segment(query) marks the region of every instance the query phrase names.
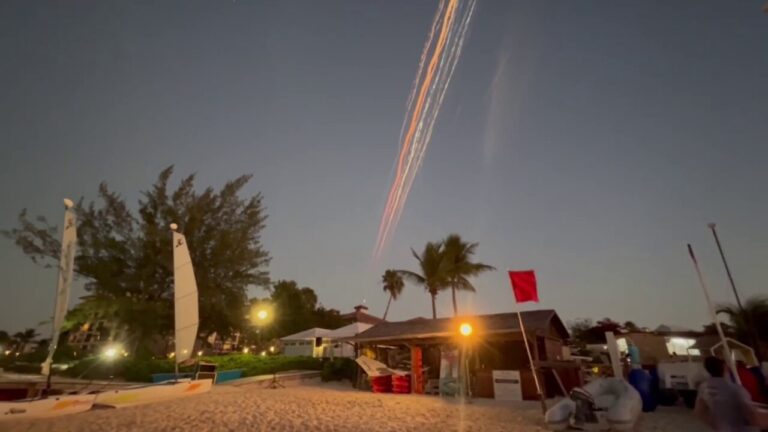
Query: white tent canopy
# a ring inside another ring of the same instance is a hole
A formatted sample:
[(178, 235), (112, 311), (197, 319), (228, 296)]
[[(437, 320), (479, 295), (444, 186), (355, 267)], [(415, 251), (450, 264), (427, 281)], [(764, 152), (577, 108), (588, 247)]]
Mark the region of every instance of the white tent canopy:
[(355, 357), (355, 349), (353, 343), (344, 341), (374, 326), (373, 325), (359, 322), (356, 322), (337, 329), (331, 330), (320, 328), (313, 328), (284, 337), (280, 339), (283, 346), (283, 351), (284, 355), (301, 356), (326, 357)]
[(349, 339), (366, 330), (374, 326), (373, 325), (359, 322), (355, 322), (346, 326), (336, 329), (329, 333), (326, 337), (331, 340), (331, 348), (330, 357), (345, 357), (354, 358), (356, 354), (354, 345), (349, 342), (345, 342), (345, 339)]
[(307, 330), (303, 331), (290, 335), (281, 338), (282, 341), (288, 341), (299, 340), (314, 339), (320, 337), (328, 337), (327, 335), (333, 331), (321, 328), (312, 328)]
[(359, 322), (355, 322), (349, 325), (330, 331), (325, 337), (332, 339), (340, 339), (353, 337), (362, 332), (368, 329), (374, 325), (370, 324), (364, 323)]
[(325, 352), (329, 349), (330, 342), (326, 336), (331, 330), (320, 328), (313, 328), (287, 336), (280, 339), (283, 346), (283, 353), (288, 356), (300, 356), (323, 357)]

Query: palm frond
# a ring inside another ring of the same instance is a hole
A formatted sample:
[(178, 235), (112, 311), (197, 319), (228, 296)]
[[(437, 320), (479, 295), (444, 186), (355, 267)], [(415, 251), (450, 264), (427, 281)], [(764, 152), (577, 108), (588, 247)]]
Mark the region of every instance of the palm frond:
[(456, 279), (456, 283), (455, 288), (459, 291), (476, 292), (476, 290), (472, 284), (469, 280), (462, 276), (461, 276)]
[(407, 279), (417, 284), (424, 285), (426, 280), (423, 276), (417, 273), (407, 270), (396, 270), (404, 279)]

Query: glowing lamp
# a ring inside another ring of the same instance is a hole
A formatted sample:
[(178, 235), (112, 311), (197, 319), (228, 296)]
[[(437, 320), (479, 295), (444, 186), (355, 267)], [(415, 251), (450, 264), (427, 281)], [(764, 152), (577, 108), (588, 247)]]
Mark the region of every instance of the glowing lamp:
[(103, 353), (104, 357), (110, 360), (115, 358), (118, 354), (118, 349), (114, 347), (109, 347), (105, 349)]
[(269, 351), (273, 353), (275, 352), (275, 348), (274, 346), (270, 346), (269, 349)]
[(246, 354), (249, 352), (249, 348), (247, 347), (246, 347), (242, 349), (242, 351), (245, 355)]
[(268, 311), (263, 309), (257, 312), (257, 317), (259, 320), (263, 320), (267, 319), (268, 315)]
[(463, 336), (467, 337), (471, 335), (473, 331), (471, 324), (467, 323), (462, 323), (459, 328), (459, 333)]

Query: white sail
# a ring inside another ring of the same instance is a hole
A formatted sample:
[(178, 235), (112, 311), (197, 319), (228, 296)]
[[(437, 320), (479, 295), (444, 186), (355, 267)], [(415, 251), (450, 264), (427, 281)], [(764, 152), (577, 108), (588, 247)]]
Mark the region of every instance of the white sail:
[(190, 255), (184, 235), (174, 231), (173, 238), (174, 284), (175, 326), (175, 359), (178, 364), (191, 357), (197, 335), (199, 322), (198, 311), (198, 292)]
[(65, 204), (66, 208), (64, 222), (64, 228), (62, 236), (61, 250), (58, 273), (58, 279), (52, 326), (51, 342), (50, 342), (48, 355), (42, 366), (42, 374), (49, 375), (53, 357), (57, 346), (60, 331), (64, 321), (68, 308), (71, 285), (73, 275), (77, 236), (76, 229), (76, 216), (70, 200), (66, 199)]

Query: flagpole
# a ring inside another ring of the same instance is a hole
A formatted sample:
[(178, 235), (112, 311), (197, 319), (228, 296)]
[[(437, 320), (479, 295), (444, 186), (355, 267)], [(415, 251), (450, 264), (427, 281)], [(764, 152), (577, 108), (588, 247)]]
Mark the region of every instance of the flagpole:
[(689, 254), (692, 260), (703, 292), (712, 318), (714, 322), (723, 346), (726, 358), (726, 362), (731, 370), (734, 379), (736, 383), (741, 384), (741, 382), (736, 369), (732, 355), (715, 309), (711, 300), (708, 289), (705, 282), (697, 260), (692, 247), (689, 243), (688, 248)]
[[(516, 305), (522, 302), (531, 301), (538, 302), (538, 296), (536, 288), (536, 280), (534, 271), (530, 270), (522, 272), (514, 272), (508, 268), (507, 272), (509, 276), (515, 298)], [(521, 312), (518, 305), (516, 309), (526, 351), (530, 363), (535, 385), (541, 405), (543, 414), (546, 415), (547, 407), (538, 377), (537, 368), (531, 353), (525, 328)], [(526, 274), (525, 281), (520, 281), (521, 285), (521, 290), (526, 290), (525, 294), (518, 295), (518, 290), (513, 273)], [(534, 344), (536, 341), (534, 334)]]
[(531, 368), (537, 392), (541, 405), (543, 414), (546, 414), (547, 408), (543, 395), (539, 381), (536, 367), (532, 356), (527, 337), (521, 313), (518, 307), (517, 313), (519, 321), (521, 331), (523, 335), (524, 343)]

